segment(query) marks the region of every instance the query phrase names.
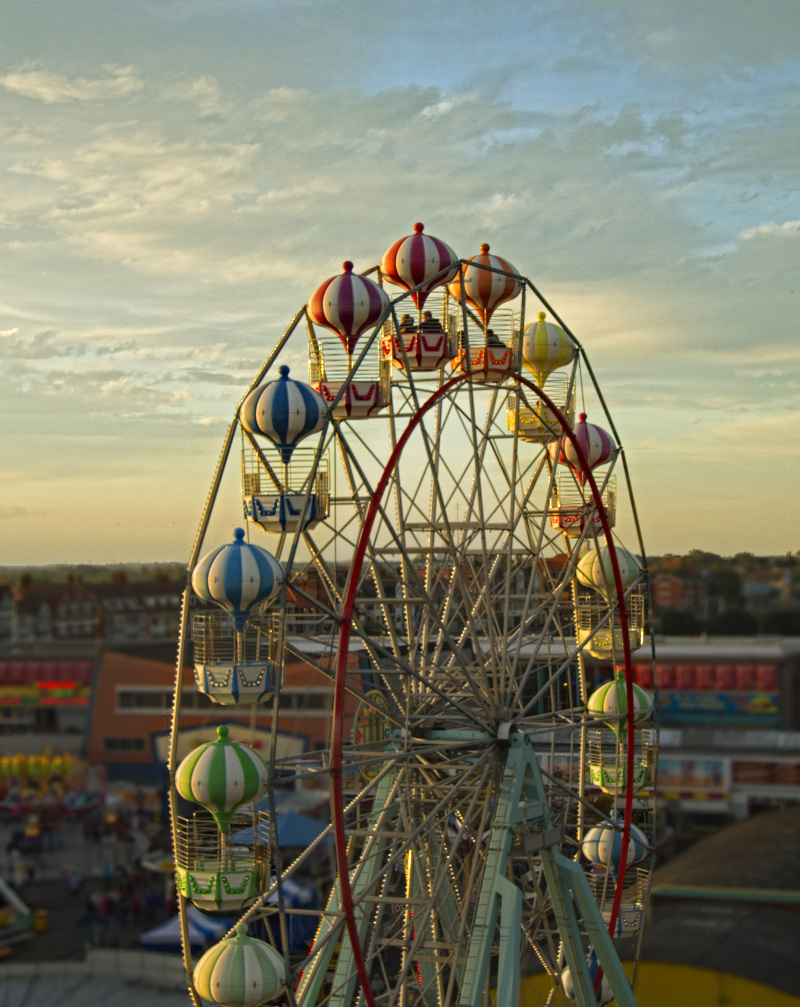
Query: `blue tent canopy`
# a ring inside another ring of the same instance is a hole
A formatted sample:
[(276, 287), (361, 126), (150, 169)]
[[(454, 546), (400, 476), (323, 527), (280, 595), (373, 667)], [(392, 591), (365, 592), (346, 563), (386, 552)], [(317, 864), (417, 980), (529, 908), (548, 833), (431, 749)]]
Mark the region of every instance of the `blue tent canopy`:
[[(232, 921), (223, 919), (209, 917), (191, 903), (187, 907), (189, 941), (193, 952), (201, 952), (220, 939), (232, 925)], [(142, 950), (171, 953), (181, 951), (181, 928), (179, 914), (153, 929), (140, 935), (139, 943)]]
[[(325, 823), (304, 814), (292, 811), (287, 811), (276, 816), (278, 844), (282, 847), (305, 847), (311, 844), (327, 827)], [(255, 834), (253, 826), (235, 832), (232, 837), (235, 843), (243, 845), (253, 845), (255, 841)], [(258, 838), (261, 843), (267, 843), (269, 839), (269, 826), (267, 822), (261, 822), (258, 826)]]

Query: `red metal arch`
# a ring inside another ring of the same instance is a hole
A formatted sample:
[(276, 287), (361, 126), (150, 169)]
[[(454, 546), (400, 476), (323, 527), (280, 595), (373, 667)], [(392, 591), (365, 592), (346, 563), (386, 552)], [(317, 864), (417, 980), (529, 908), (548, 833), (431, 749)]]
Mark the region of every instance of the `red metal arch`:
[[(344, 731), (344, 703), (348, 648), (357, 586), (368, 542), (384, 491), (408, 440), (425, 414), (458, 383), (471, 379), (468, 373), (451, 378), (435, 391), (410, 419), (407, 427), (396, 444), (374, 491), (355, 550), (342, 610), (334, 693), (331, 762), (331, 809), (342, 907), (359, 978), (368, 1007), (376, 1007), (357, 931), (346, 851), (342, 770), (342, 751)], [(626, 792), (620, 864), (608, 932), (613, 935), (621, 903), (629, 844), (632, 813), (635, 720), (634, 715), (632, 666), (627, 614), (623, 603), (624, 591), (615, 547), (599, 489), (575, 434), (558, 408), (536, 384), (520, 373), (511, 375), (515, 381), (529, 388), (547, 407), (559, 422), (563, 433), (571, 442), (590, 487), (607, 543), (619, 605), (619, 617), (624, 651), (627, 706)], [(603, 976), (599, 972), (595, 984), (597, 989)]]

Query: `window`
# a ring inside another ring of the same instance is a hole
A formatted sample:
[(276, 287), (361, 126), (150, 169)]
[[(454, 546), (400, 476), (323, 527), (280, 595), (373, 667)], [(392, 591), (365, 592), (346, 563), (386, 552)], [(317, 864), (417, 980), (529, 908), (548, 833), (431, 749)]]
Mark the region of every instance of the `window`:
[(328, 690), (313, 690), (309, 691), (285, 689), (281, 691), (279, 705), (281, 711), (309, 715), (319, 715), (330, 716), (332, 709), (333, 693)]
[(107, 737), (103, 739), (102, 746), (104, 751), (117, 753), (124, 752), (141, 752), (145, 750), (145, 739), (137, 737)]
[(172, 709), (172, 691), (155, 687), (138, 689), (126, 688), (119, 689), (117, 693), (117, 712), (132, 713), (169, 713)]
[[(155, 686), (135, 688), (127, 687), (117, 689), (117, 712), (125, 714), (170, 714), (173, 707), (173, 691)], [(280, 711), (312, 716), (330, 716), (333, 703), (333, 691), (323, 689), (305, 690), (283, 689), (280, 696)], [(196, 711), (210, 709), (220, 710), (219, 705), (214, 703), (207, 695), (189, 687), (182, 690), (181, 706), (184, 711)], [(265, 704), (265, 712), (267, 712), (269, 704)]]
[(193, 688), (185, 688), (182, 690), (181, 703), (182, 710), (188, 710), (207, 709), (214, 708), (219, 711), (223, 708), (218, 704), (213, 702), (209, 696)]
[[(125, 687), (117, 690), (117, 713), (125, 713), (170, 714), (173, 706), (173, 691), (157, 687), (145, 687), (135, 688)], [(208, 696), (193, 688), (183, 688), (181, 703), (183, 710), (203, 710), (214, 707), (219, 708)]]

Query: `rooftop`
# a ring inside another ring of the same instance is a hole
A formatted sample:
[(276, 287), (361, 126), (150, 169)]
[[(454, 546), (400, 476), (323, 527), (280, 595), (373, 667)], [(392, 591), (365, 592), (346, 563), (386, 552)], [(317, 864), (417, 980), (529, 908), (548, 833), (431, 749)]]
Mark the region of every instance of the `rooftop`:
[[(662, 663), (709, 663), (729, 661), (738, 662), (752, 661), (756, 663), (800, 658), (800, 637), (778, 636), (748, 637), (728, 637), (703, 635), (692, 637), (655, 636), (655, 648), (657, 660)], [(645, 645), (634, 654), (633, 659), (649, 661), (651, 654), (650, 641), (646, 640)]]
[(682, 963), (713, 969), (761, 982), (800, 997), (800, 971), (797, 967), (797, 949), (800, 945), (800, 874), (800, 805), (765, 811), (727, 827), (701, 841), (654, 872), (651, 920), (644, 932), (642, 960)]

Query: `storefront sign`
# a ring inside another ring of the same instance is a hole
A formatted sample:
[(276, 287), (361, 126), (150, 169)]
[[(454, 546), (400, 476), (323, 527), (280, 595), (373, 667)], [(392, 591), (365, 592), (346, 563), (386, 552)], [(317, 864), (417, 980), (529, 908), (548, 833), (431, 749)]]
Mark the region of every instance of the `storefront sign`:
[(779, 726), (778, 693), (760, 692), (670, 691), (659, 693), (659, 711), (662, 722), (667, 725), (688, 723), (749, 724), (756, 726)]
[(730, 768), (728, 759), (718, 758), (682, 758), (661, 756), (659, 759), (657, 789), (658, 795), (667, 799), (698, 800), (726, 800), (730, 789)]
[(800, 762), (794, 761), (740, 760), (732, 760), (732, 784), (743, 787), (754, 786), (761, 787), (765, 786), (800, 787)]
[(34, 685), (0, 687), (0, 707), (26, 707), (30, 708), (60, 706), (89, 706), (90, 689), (86, 686), (72, 682), (40, 682)]

